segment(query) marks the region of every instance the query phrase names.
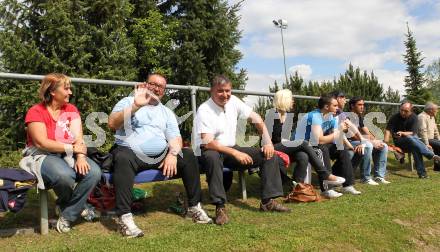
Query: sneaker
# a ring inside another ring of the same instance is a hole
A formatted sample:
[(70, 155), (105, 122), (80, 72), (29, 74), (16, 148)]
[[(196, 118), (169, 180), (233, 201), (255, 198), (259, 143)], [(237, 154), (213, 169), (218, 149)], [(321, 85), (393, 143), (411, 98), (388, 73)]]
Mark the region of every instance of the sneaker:
[(402, 164), (404, 163), (405, 155), (402, 153), (400, 153), (396, 151), (393, 152), (393, 153), (396, 159), (397, 160)]
[(274, 199), (270, 199), (268, 203), (264, 204), (261, 201), (260, 204), (260, 211), (269, 212), (267, 211), (278, 212), (291, 212), (291, 209), (288, 208), (279, 203), (275, 200)]
[(419, 178), (422, 179), (429, 179), (429, 176), (425, 174), (426, 175), (419, 175)]
[(118, 218), (116, 220), (118, 227), (118, 228), (122, 235), (127, 237), (130, 238), (138, 237), (142, 237), (144, 234), (142, 230), (138, 228), (134, 222), (132, 213), (129, 213), (122, 215)]
[(363, 180), (362, 183), (370, 185), (380, 185), (372, 179), (371, 178), (369, 179)]
[(196, 206), (190, 207), (187, 210), (186, 214), (186, 218), (190, 218), (194, 221), (193, 222), (201, 224), (210, 224), (213, 222), (212, 220), (206, 213), (202, 208), (200, 201)]
[(389, 184), (392, 183), (388, 181), (381, 177), (375, 177), (374, 180), (379, 183), (384, 184)]
[(331, 189), (329, 190), (327, 190), (323, 192), (321, 192), (321, 195), (324, 197), (331, 199), (337, 198), (343, 195), (343, 194)]
[(255, 167), (253, 168), (249, 168), (248, 170), (248, 174), (251, 175), (259, 172), (260, 171), (259, 167)]
[(323, 180), (323, 186), (325, 190), (327, 190), (335, 186), (338, 186), (344, 183), (345, 182), (345, 178), (337, 176), (331, 174), (331, 175), (328, 177), (332, 179), (331, 180), (327, 179), (328, 180)]
[(225, 207), (217, 207), (216, 210), (216, 215), (215, 224), (219, 225), (223, 225), (228, 223), (229, 222), (229, 218), (226, 211)]
[(349, 193), (355, 195), (360, 195), (361, 193), (361, 192), (356, 190), (354, 187), (355, 186), (345, 186), (347, 187), (343, 187), (342, 190), (343, 193), (347, 193), (347, 194)]
[(85, 218), (83, 219), (90, 222), (100, 217), (100, 214), (96, 211), (94, 207), (88, 204), (87, 203), (84, 209), (81, 213), (81, 217)]
[(70, 221), (66, 220), (65, 218), (61, 216), (58, 220), (56, 224), (56, 230), (60, 233), (66, 233), (70, 231), (71, 231)]
[(440, 163), (440, 156), (438, 155), (434, 155), (433, 158), (432, 158), (435, 163)]

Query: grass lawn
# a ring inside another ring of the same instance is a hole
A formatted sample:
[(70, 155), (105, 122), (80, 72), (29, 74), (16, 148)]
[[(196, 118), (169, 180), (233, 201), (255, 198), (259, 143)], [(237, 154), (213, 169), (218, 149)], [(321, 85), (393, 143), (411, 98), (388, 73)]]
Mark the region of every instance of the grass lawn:
[[(198, 225), (167, 211), (168, 206), (174, 202), (176, 191), (184, 191), (180, 180), (148, 184), (141, 187), (152, 192), (153, 197), (145, 200), (145, 213), (135, 217), (136, 222), (145, 232), (145, 237), (137, 239), (125, 239), (115, 232), (116, 227), (109, 218), (93, 223), (81, 222), (74, 226), (74, 230), (67, 234), (59, 234), (53, 229), (46, 237), (38, 234), (18, 235), (7, 238), (0, 238), (0, 251), (7, 251), (174, 251), (218, 251), (222, 250), (245, 251), (307, 251), (311, 250), (336, 251), (440, 251), (440, 208), (439, 195), (440, 173), (432, 172), (432, 162), (426, 162), (431, 179), (423, 180), (418, 179), (416, 173), (407, 170), (408, 163), (401, 167), (390, 155), (389, 173), (388, 178), (392, 183), (388, 185), (370, 186), (357, 183), (356, 187), (363, 193), (359, 196), (345, 195), (339, 199), (305, 204), (288, 204), (293, 211), (289, 214), (269, 213), (262, 213), (258, 211), (259, 180), (257, 175), (247, 176), (248, 192), (249, 198), (245, 203), (241, 199), (238, 185), (235, 181), (228, 195), (230, 202), (226, 205), (232, 222), (224, 226), (208, 225)], [(26, 207), (18, 214), (9, 213), (0, 218), (0, 229), (16, 227), (38, 226), (39, 209), (36, 192), (32, 189)], [(213, 206), (206, 204), (206, 208), (211, 216), (215, 215)], [(203, 183), (205, 202), (207, 199), (207, 185)], [(53, 206), (49, 214), (54, 217)]]

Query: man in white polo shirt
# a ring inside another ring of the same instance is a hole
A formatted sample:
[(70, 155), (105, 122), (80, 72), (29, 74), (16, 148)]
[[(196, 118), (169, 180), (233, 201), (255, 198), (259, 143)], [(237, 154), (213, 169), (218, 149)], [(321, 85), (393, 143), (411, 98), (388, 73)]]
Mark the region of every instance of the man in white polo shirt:
[[(260, 211), (267, 211), (288, 212), (291, 210), (283, 206), (274, 199), (283, 195), (283, 191), (281, 178), (277, 163), (277, 158), (274, 154), (274, 148), (264, 122), (258, 114), (252, 111), (252, 109), (235, 96), (231, 95), (232, 83), (227, 77), (221, 75), (215, 77), (211, 84), (211, 98), (198, 107), (196, 118), (196, 148), (201, 148), (201, 155), (199, 159), (206, 171), (209, 188), (209, 193), (212, 201), (216, 206), (216, 224), (221, 225), (226, 224), (229, 220), (225, 207), (226, 199), (226, 193), (223, 186), (223, 166), (243, 170), (252, 167), (260, 167), (261, 187), (261, 196)], [(239, 118), (248, 120), (254, 123), (263, 140), (261, 149), (256, 147), (241, 147), (236, 145), (236, 140), (237, 122)]]

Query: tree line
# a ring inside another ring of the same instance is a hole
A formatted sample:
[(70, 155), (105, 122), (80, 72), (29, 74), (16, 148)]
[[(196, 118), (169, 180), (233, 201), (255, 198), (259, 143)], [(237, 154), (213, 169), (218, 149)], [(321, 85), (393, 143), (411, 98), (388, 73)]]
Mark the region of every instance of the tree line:
[[(59, 72), (75, 77), (118, 80), (143, 81), (149, 73), (160, 73), (165, 75), (170, 83), (178, 85), (189, 85), (208, 86), (209, 80), (217, 74), (224, 74), (231, 78), (234, 89), (245, 89), (246, 70), (237, 68), (237, 64), (243, 57), (237, 48), (242, 34), (238, 28), (240, 3), (230, 5), (227, 0), (169, 0), (163, 1), (139, 0), (4, 0), (0, 3), (0, 71), (43, 75), (52, 72)], [(0, 150), (16, 150), (25, 147), (25, 132), (24, 117), (30, 106), (38, 102), (37, 92), (39, 83), (34, 81), (1, 80), (0, 85)], [(400, 98), (398, 92), (390, 89), (384, 91), (373, 72), (368, 73), (350, 65), (346, 72), (334, 80), (321, 83), (314, 81), (305, 82), (297, 73), (290, 77), (288, 83), (274, 84), (270, 91), (289, 87), (295, 94), (316, 95), (338, 88), (350, 95), (361, 95), (370, 100), (397, 102)], [(74, 86), (71, 102), (77, 105), (84, 119), (90, 112), (101, 111), (108, 114), (117, 101), (131, 92), (133, 88), (91, 84)], [(418, 97), (423, 96), (427, 87), (436, 98), (440, 92), (439, 76), (440, 60), (427, 68), (426, 78), (409, 78), (408, 87), (407, 93)], [(191, 107), (188, 91), (167, 91), (166, 99), (179, 99), (180, 103), (175, 112), (179, 115), (185, 114)], [(421, 56), (418, 52), (412, 34), (408, 28), (407, 40), (408, 58), (415, 57), (415, 61), (408, 60), (407, 64), (421, 64)], [(183, 137), (189, 140), (192, 124), (191, 119), (180, 125)], [(314, 101), (299, 102), (296, 110), (307, 111), (316, 106)], [(208, 93), (198, 93), (197, 104), (207, 99)], [(261, 99), (256, 109), (261, 111), (268, 101)], [(112, 139), (112, 135), (107, 128), (107, 139)], [(410, 74), (416, 73), (422, 69), (417, 67)], [(420, 95), (420, 80), (424, 83)]]

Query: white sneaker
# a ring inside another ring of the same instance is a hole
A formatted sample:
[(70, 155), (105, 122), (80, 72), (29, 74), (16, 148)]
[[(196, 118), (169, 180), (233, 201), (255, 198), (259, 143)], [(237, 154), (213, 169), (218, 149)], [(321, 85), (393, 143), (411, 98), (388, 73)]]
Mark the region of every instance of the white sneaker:
[(378, 177), (374, 178), (375, 181), (382, 184), (388, 184), (392, 183), (388, 181), (381, 177)]
[(70, 221), (66, 220), (65, 218), (61, 216), (58, 220), (56, 224), (56, 230), (60, 233), (66, 233), (70, 231), (71, 229), (71, 225)]
[(132, 213), (128, 213), (123, 215), (116, 219), (117, 225), (118, 223), (118, 228), (122, 235), (127, 237), (130, 238), (138, 237), (142, 237), (144, 234), (142, 230), (138, 228), (134, 222)]
[(337, 176), (335, 176), (336, 180), (323, 180), (324, 187), (326, 185), (340, 185), (344, 183), (345, 182), (345, 178)]
[(194, 221), (193, 222), (201, 224), (210, 224), (213, 222), (212, 220), (206, 213), (203, 209), (200, 202), (195, 206), (187, 208), (186, 218), (190, 218)]
[(321, 195), (324, 197), (331, 199), (337, 198), (343, 195), (343, 194), (331, 189), (329, 190), (327, 190), (323, 192), (321, 192)]
[(362, 183), (370, 185), (379, 185), (379, 184), (370, 178), (371, 179), (363, 180)]
[(342, 190), (342, 193), (347, 193), (347, 194), (349, 193), (355, 195), (360, 195), (361, 193), (361, 192), (356, 190), (353, 186), (348, 186), (344, 187), (340, 190)]
[(81, 213), (81, 217), (85, 220), (89, 222), (91, 222), (95, 219), (99, 218), (100, 217), (100, 213), (97, 211), (96, 211), (94, 207), (87, 203), (85, 206), (84, 210)]

